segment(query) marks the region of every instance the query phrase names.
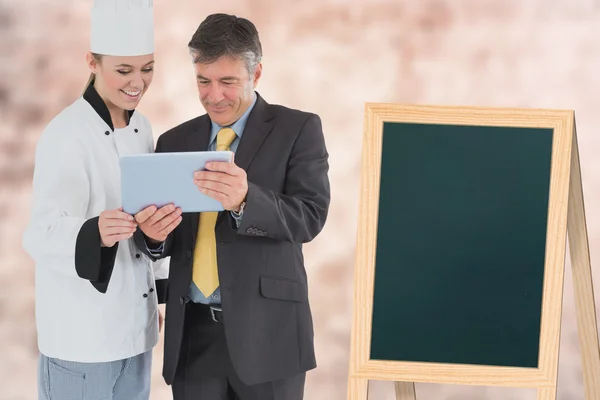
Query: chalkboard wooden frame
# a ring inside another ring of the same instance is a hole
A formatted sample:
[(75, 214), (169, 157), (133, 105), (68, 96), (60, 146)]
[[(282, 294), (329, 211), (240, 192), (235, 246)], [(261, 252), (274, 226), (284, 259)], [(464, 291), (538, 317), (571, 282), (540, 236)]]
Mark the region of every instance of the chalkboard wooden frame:
[[(600, 399), (600, 356), (592, 280), (574, 112), (570, 110), (464, 107), (366, 103), (365, 111), (360, 196), (355, 273), (353, 316), (348, 391), (348, 400), (367, 400), (369, 380), (395, 381), (396, 399), (412, 400), (416, 398), (414, 382), (538, 388), (538, 400), (555, 400), (561, 323), (566, 240), (568, 231), (577, 309), (578, 329), (580, 337), (586, 400)], [(551, 176), (546, 243), (546, 255), (540, 335), (539, 361), (537, 368), (525, 368), (371, 360), (370, 356), (378, 214), (383, 132), (384, 122), (399, 122), (427, 124), (547, 128), (553, 129)]]

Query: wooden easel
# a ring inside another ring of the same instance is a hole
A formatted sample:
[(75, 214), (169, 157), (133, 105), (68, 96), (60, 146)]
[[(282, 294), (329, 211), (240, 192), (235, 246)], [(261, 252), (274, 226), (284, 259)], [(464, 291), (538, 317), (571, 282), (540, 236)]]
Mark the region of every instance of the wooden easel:
[[(393, 381), (397, 400), (416, 400), (415, 382), (538, 388), (537, 400), (556, 400), (564, 273), (567, 231), (569, 240), (586, 400), (600, 400), (600, 353), (581, 175), (574, 111), (555, 110), (503, 109), (464, 107), (444, 107), (367, 104), (365, 112), (365, 132), (363, 140), (362, 173), (355, 273), (354, 307), (348, 389), (348, 400), (367, 400), (369, 380)], [(369, 354), (373, 305), (375, 249), (383, 122), (396, 122), (478, 124), (493, 126), (545, 127), (554, 129), (549, 211), (548, 209), (547, 246), (540, 339), (539, 368), (532, 369), (371, 360)]]

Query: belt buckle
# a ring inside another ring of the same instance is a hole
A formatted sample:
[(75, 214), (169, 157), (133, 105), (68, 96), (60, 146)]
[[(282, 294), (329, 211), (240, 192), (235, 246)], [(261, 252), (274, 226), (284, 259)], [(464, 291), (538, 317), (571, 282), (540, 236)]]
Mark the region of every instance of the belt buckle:
[(213, 321), (218, 323), (221, 322), (217, 319), (215, 311), (222, 312), (222, 308), (210, 305), (211, 316)]

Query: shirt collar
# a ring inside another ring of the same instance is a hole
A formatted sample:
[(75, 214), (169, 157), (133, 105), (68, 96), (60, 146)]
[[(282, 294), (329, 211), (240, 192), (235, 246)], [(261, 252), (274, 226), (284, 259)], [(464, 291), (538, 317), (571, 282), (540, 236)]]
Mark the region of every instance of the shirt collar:
[[(114, 132), (114, 126), (108, 108), (94, 87), (94, 79), (92, 79), (90, 83), (84, 92), (83, 97), (91, 106), (102, 119), (110, 128)], [(127, 124), (130, 120), (134, 112), (134, 110), (127, 110), (128, 118)]]
[[(233, 129), (236, 134), (238, 138), (241, 138), (247, 121), (250, 113), (254, 107), (256, 103), (258, 97), (254, 91), (254, 98), (252, 103), (240, 118), (229, 127)], [(211, 120), (211, 133), (209, 142), (209, 146), (213, 143), (217, 136), (219, 129), (224, 128)]]

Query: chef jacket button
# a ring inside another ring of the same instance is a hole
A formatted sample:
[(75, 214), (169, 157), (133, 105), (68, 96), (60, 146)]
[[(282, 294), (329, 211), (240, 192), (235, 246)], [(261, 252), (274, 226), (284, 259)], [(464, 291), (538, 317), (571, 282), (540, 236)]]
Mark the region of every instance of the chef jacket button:
[(106, 130), (108, 131), (105, 131), (105, 135), (110, 135), (110, 131)]
[(149, 297), (148, 296), (148, 294), (144, 293), (143, 296), (145, 298)]
[(136, 253), (136, 258), (140, 259), (139, 258), (141, 257), (139, 253), (137, 255)]
[(150, 288), (149, 291), (150, 292), (152, 293), (154, 290), (153, 288)]
[(138, 131), (137, 127), (136, 129), (135, 127), (134, 132), (137, 133)]

